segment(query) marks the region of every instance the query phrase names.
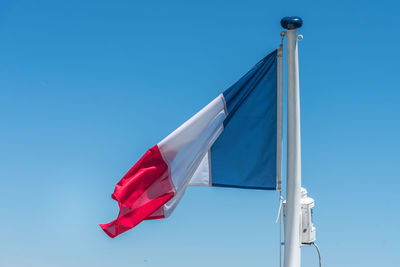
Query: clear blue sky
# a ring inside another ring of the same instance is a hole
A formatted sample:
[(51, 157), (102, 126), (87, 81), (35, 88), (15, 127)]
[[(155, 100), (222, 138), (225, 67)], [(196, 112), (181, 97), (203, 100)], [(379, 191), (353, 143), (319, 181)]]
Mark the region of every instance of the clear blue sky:
[[(397, 1), (268, 1), (264, 0), (230, 1), (78, 1), (1, 1), (0, 6), (0, 238), (0, 267), (91, 266), (194, 266), (278, 266), (279, 227), (274, 222), (278, 206), (278, 192), (268, 191), (210, 188), (190, 188), (170, 219), (145, 222), (114, 240), (105, 235), (97, 224), (114, 220), (118, 211), (116, 202), (110, 197), (116, 183), (147, 149), (158, 142), (239, 78), (257, 61), (280, 44), (280, 18), (287, 15), (297, 15), (303, 17), (304, 25), (300, 32), (305, 38), (299, 45), (301, 98), (303, 184), (316, 201), (315, 216), (318, 243), (323, 253), (324, 267), (344, 266), (394, 266), (398, 264), (399, 240), (400, 141), (399, 30), (398, 12), (400, 5)], [(303, 248), (303, 266), (317, 266), (317, 258), (313, 248)]]

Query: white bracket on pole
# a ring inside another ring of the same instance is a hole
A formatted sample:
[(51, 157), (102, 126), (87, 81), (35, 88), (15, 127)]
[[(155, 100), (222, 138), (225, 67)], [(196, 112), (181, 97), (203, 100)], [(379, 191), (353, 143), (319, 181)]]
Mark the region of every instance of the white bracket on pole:
[(284, 253), (284, 267), (300, 267), (301, 261), (301, 255), (300, 251), (301, 241), (300, 237), (301, 233), (300, 229), (301, 211), (301, 151), (300, 128), (300, 111), (299, 82), (297, 36), (297, 29), (302, 26), (302, 20), (298, 17), (284, 17), (281, 21), (281, 26), (287, 30), (287, 169), (286, 209), (286, 222), (284, 228), (284, 236), (285, 240)]

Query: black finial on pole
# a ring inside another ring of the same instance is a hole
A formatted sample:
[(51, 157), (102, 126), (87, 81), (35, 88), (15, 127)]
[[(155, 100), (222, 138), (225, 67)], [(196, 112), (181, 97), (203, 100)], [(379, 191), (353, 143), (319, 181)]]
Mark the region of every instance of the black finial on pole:
[(286, 29), (289, 30), (291, 30), (296, 29), (301, 27), (303, 23), (302, 19), (299, 17), (292, 16), (288, 16), (281, 19), (281, 26)]

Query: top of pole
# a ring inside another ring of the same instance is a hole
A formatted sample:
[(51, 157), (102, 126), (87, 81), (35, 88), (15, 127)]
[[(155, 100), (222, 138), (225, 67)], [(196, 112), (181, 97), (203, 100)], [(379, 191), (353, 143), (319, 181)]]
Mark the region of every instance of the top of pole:
[(293, 30), (301, 27), (303, 23), (302, 19), (299, 17), (293, 16), (289, 16), (281, 19), (281, 26), (286, 29), (289, 30)]

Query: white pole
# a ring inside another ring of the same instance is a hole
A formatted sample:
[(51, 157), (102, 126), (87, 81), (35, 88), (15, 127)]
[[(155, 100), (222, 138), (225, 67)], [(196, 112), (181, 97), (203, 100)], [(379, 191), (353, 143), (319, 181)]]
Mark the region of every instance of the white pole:
[(301, 151), (300, 128), (300, 110), (299, 87), (298, 57), (297, 38), (297, 28), (301, 27), (302, 23), (301, 19), (297, 17), (286, 17), (281, 20), (282, 25), (287, 31), (287, 178), (286, 201), (286, 214), (285, 233), (284, 267), (300, 267), (301, 263), (300, 240), (301, 206), (300, 200), (301, 196)]

